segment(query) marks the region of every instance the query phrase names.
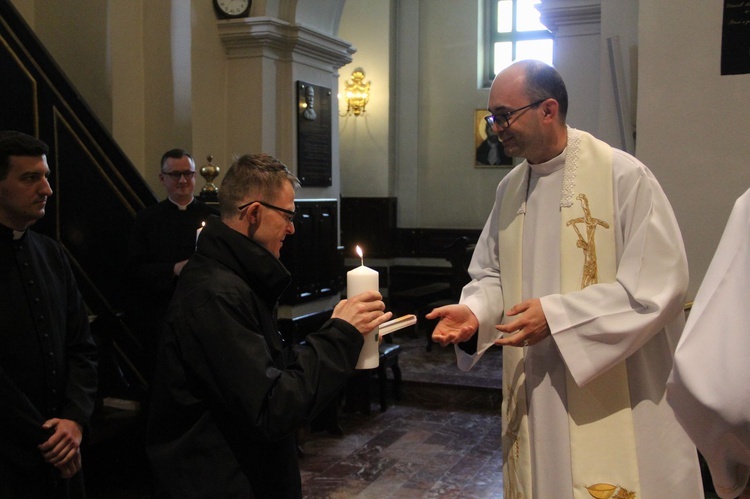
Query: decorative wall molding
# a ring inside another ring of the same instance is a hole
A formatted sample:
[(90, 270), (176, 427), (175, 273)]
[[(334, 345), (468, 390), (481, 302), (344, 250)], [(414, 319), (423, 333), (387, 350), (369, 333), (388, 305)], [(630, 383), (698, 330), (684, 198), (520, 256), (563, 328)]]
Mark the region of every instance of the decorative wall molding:
[(220, 37), (229, 58), (269, 57), (274, 59), (301, 62), (326, 71), (334, 72), (339, 68), (352, 62), (352, 55), (357, 51), (352, 45), (342, 40), (301, 25), (288, 23), (279, 19), (267, 17), (254, 17), (238, 19), (217, 21)]
[(572, 36), (601, 34), (601, 0), (544, 0), (537, 8), (541, 12), (540, 21), (556, 36)]

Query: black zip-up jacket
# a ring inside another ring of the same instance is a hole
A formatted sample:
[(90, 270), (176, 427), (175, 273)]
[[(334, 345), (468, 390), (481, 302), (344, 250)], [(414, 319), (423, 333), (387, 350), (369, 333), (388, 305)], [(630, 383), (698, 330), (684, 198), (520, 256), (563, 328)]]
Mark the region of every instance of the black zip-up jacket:
[(197, 498), (272, 497), (277, 498), (302, 497), (294, 432), (333, 399), (354, 370), (363, 341), (362, 335), (348, 322), (338, 319), (329, 320), (319, 331), (307, 335), (304, 345), (286, 345), (277, 329), (275, 313), (278, 298), (291, 279), (282, 263), (263, 247), (212, 217), (202, 232), (197, 251), (183, 270), (169, 310), (158, 359), (150, 411), (147, 448), (157, 481), (157, 497)]

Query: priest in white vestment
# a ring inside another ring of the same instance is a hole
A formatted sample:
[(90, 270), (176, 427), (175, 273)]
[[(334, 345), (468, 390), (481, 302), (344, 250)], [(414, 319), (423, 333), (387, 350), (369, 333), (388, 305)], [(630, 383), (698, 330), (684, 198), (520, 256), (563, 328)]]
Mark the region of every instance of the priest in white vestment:
[(468, 370), (492, 344), (503, 346), (503, 464), (504, 498), (701, 498), (703, 493), (696, 449), (676, 419), (664, 396), (674, 353), (684, 323), (683, 306), (688, 282), (687, 264), (681, 234), (667, 197), (650, 171), (635, 158), (565, 124), (568, 94), (557, 70), (537, 61), (521, 61), (499, 73), (490, 90), (488, 120), (502, 141), (506, 155), (526, 158), (499, 183), (494, 207), (477, 244), (469, 270), (473, 280), (465, 287), (459, 304), (435, 309), (427, 317), (440, 319), (432, 338), (443, 345), (455, 343), (459, 367)]
[(750, 497), (748, 482), (750, 474), (750, 377), (747, 372), (750, 359), (750, 302), (747, 295), (750, 290), (750, 189), (737, 200), (711, 263), (698, 291), (683, 334), (677, 347), (672, 374), (668, 384), (668, 401), (673, 406), (679, 420), (705, 458), (710, 470), (716, 492), (723, 498)]

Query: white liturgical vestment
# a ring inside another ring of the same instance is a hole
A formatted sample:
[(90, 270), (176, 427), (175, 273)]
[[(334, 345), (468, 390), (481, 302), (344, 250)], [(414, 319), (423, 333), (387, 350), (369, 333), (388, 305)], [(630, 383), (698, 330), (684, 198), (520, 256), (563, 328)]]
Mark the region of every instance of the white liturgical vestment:
[(716, 492), (723, 498), (736, 498), (746, 487), (750, 473), (750, 375), (747, 370), (750, 356), (750, 189), (736, 201), (715, 254), (698, 291), (683, 334), (676, 351), (673, 371), (668, 387), (668, 399), (678, 418), (705, 458), (710, 470)]
[[(639, 485), (634, 499), (703, 497), (696, 449), (674, 416), (665, 398), (666, 384), (672, 365), (672, 356), (684, 324), (683, 307), (688, 281), (687, 264), (680, 231), (666, 196), (650, 171), (635, 158), (619, 150), (612, 149), (613, 212), (616, 267), (615, 281), (598, 283), (561, 295), (561, 197), (567, 151), (541, 165), (520, 164), (501, 181), (497, 189), (495, 205), (476, 246), (469, 270), (473, 280), (463, 289), (461, 302), (470, 308), (479, 321), (477, 354), (469, 355), (456, 346), (459, 368), (469, 369), (500, 334), (494, 327), (514, 304), (503, 301), (503, 271), (498, 254), (499, 210), (513, 175), (529, 175), (523, 224), (522, 251), (522, 300), (539, 297), (552, 335), (536, 345), (524, 348), (525, 390), (529, 429), (531, 493), (524, 492), (517, 497), (569, 499), (574, 498), (566, 380), (567, 372), (578, 386), (584, 386), (621, 362), (626, 361)], [(598, 455), (618, 453), (618, 449), (602, 445), (577, 451)]]

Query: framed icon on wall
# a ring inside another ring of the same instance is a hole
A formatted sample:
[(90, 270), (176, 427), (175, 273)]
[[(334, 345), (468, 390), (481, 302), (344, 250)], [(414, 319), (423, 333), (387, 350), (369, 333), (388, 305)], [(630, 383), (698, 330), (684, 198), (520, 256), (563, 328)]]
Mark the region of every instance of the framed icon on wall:
[(503, 147), (498, 138), (484, 118), (490, 113), (485, 109), (479, 109), (475, 111), (474, 119), (475, 141), (475, 167), (509, 167), (513, 166), (513, 158), (505, 155)]

